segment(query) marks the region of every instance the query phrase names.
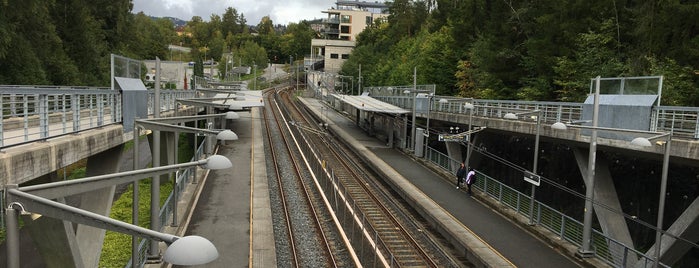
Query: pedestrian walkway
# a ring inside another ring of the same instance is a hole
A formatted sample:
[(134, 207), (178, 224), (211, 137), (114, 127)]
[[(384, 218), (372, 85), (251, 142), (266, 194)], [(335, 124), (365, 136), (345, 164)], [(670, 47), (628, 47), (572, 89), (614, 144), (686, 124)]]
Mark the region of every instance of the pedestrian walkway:
[(261, 121), (258, 108), (252, 108), (249, 113), (239, 112), (241, 118), (233, 121), (228, 126), (237, 134), (239, 139), (220, 146), (217, 154), (225, 156), (233, 162), (233, 169), (213, 170), (200, 183), (204, 184), (191, 214), (185, 235), (198, 235), (209, 239), (219, 251), (219, 258), (213, 262), (200, 267), (276, 267), (276, 257), (268, 188)]

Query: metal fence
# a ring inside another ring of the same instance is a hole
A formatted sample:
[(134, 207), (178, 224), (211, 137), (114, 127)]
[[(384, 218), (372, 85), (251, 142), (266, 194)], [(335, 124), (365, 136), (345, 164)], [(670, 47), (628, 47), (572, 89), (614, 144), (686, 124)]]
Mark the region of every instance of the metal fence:
[[(395, 256), (391, 252), (385, 241), (379, 235), (379, 231), (374, 228), (366, 215), (361, 210), (357, 202), (352, 197), (349, 190), (341, 183), (339, 178), (334, 174), (332, 166), (327, 165), (324, 159), (320, 155), (314, 145), (310, 143), (303, 137), (304, 141), (299, 143), (301, 149), (304, 155), (309, 156), (309, 163), (312, 173), (318, 175), (318, 183), (327, 199), (327, 204), (331, 206), (336, 216), (341, 222), (346, 233), (349, 237), (363, 266), (368, 267), (398, 267)], [(367, 248), (368, 244), (363, 242), (365, 239), (352, 239), (361, 237), (361, 235), (374, 241), (372, 248)], [(380, 252), (386, 256), (383, 263), (374, 252)], [(301, 136), (299, 129), (294, 129), (295, 135)]]
[[(614, 267), (653, 267), (654, 257), (646, 255), (630, 246), (625, 245), (605, 235), (597, 230), (592, 231), (592, 243), (594, 256)], [(583, 224), (576, 220), (540, 202), (535, 200), (534, 205), (534, 224), (545, 228), (561, 239), (577, 246), (581, 246)], [(518, 191), (483, 173), (477, 172), (477, 179), (473, 187), (502, 205), (527, 218), (531, 218), (530, 210), (531, 196)], [(428, 147), (426, 154), (426, 159), (451, 174), (454, 166), (458, 166), (460, 162), (432, 148)], [(661, 267), (670, 267), (661, 263)]]
[(1, 86), (0, 108), (2, 112), (2, 119), (0, 123), (0, 148), (11, 145), (24, 143), (77, 132), (114, 123), (121, 122), (121, 97), (119, 92), (112, 91), (106, 88), (85, 88), (10, 86)]
[[(165, 202), (163, 207), (160, 208), (159, 214), (161, 226), (160, 232), (167, 225), (174, 226), (178, 226), (176, 215), (172, 212), (176, 210), (176, 204), (183, 193), (191, 183), (196, 183), (197, 178), (195, 176), (194, 168), (189, 168), (180, 172), (176, 172), (176, 182), (173, 188)], [(148, 239), (139, 239), (137, 266), (135, 267), (143, 267), (147, 260), (147, 253), (150, 244)], [(206, 144), (204, 139), (198, 146), (193, 157), (190, 161), (199, 161), (202, 155)], [(133, 260), (130, 258), (125, 267), (129, 268), (133, 267)]]
[[(474, 105), (473, 116), (486, 117), (501, 117), (510, 110), (542, 110), (542, 123), (552, 124), (558, 122), (568, 122), (582, 119), (583, 103), (563, 102), (547, 102), (473, 99), (467, 98), (459, 98), (451, 96), (431, 96), (430, 101), (431, 111), (462, 114), (468, 114), (469, 110), (464, 108), (464, 103), (468, 102)], [(661, 106), (653, 106), (649, 131), (660, 132), (672, 132), (675, 138), (699, 139), (699, 107)], [(414, 94), (405, 92), (413, 87), (380, 87), (378, 88), (369, 88), (372, 97), (405, 109), (413, 110)], [(447, 103), (440, 102), (443, 98)]]
[[(121, 93), (104, 88), (68, 87), (7, 86), (0, 86), (0, 108), (2, 112), (2, 120), (0, 120), (0, 148), (42, 140), (122, 122), (122, 102)], [(161, 90), (160, 95), (160, 100), (161, 111), (170, 111), (175, 109), (177, 98), (192, 98), (196, 97), (196, 92), (191, 90)], [(149, 91), (149, 114), (153, 114), (154, 92)]]

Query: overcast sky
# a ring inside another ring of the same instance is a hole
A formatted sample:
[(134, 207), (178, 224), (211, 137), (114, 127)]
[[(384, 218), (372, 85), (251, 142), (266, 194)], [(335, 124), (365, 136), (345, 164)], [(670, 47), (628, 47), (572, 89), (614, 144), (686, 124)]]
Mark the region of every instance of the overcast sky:
[(227, 8), (231, 7), (237, 10), (238, 14), (244, 14), (248, 25), (257, 25), (263, 16), (269, 16), (275, 25), (280, 24), (286, 25), (292, 22), (297, 23), (302, 20), (309, 20), (319, 18), (326, 18), (328, 15), (320, 12), (335, 6), (335, 0), (133, 0), (133, 13), (143, 12), (147, 15), (159, 17), (173, 17), (188, 21), (194, 16), (200, 16), (204, 21), (209, 21), (211, 14), (222, 16)]

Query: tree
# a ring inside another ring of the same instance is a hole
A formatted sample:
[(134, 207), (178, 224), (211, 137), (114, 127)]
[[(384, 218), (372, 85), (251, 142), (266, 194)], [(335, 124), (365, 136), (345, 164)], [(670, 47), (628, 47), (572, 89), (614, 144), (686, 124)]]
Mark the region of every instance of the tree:
[(309, 23), (307, 21), (303, 21), (297, 24), (293, 23), (289, 24), (285, 32), (281, 37), (280, 44), (281, 52), (278, 56), (279, 61), (284, 62), (288, 56), (293, 56), (295, 60), (302, 58), (308, 51), (311, 41), (315, 35), (315, 32), (310, 27)]
[(228, 7), (223, 15), (222, 20), (221, 31), (225, 37), (231, 34), (236, 34), (240, 33), (239, 16), (237, 10), (231, 7)]
[(273, 22), (270, 18), (269, 16), (263, 16), (257, 26), (257, 30), (260, 35), (271, 35), (275, 34), (274, 26)]

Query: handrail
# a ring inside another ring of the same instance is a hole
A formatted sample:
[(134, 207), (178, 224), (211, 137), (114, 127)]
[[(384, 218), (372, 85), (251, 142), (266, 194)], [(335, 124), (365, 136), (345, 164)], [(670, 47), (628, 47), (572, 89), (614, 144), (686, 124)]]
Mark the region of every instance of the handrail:
[[(122, 96), (120, 91), (114, 91), (107, 88), (36, 86), (8, 86), (2, 85), (0, 89), (0, 108), (2, 115), (0, 122), (0, 149), (16, 145), (45, 140), (55, 137), (101, 127), (122, 122)], [(161, 90), (160, 95), (161, 111), (170, 111), (175, 109), (177, 99), (194, 97), (196, 91), (190, 90)], [(148, 114), (153, 114), (154, 92), (148, 90), (149, 96)]]
[[(628, 246), (612, 238), (597, 230), (593, 230), (592, 240), (595, 247), (594, 256), (614, 267), (630, 267), (632, 263), (642, 263), (649, 264), (653, 263), (654, 258), (633, 248), (633, 245)], [(474, 189), (483, 193), (485, 197), (497, 202), (528, 219), (530, 218), (530, 195), (519, 191), (477, 170), (478, 179), (474, 185)], [(583, 224), (569, 216), (536, 200), (532, 212), (536, 215), (534, 223), (550, 231), (561, 239), (577, 246), (581, 245), (582, 237), (580, 233)], [(451, 167), (461, 162), (428, 146), (425, 159), (432, 163), (449, 174), (453, 173)], [(661, 262), (660, 267), (669, 267)], [(640, 267), (647, 267), (646, 264)]]
[[(468, 110), (462, 107), (464, 102), (469, 102), (474, 105), (473, 116), (486, 117), (501, 117), (510, 109), (542, 110), (542, 123), (548, 123), (563, 122), (581, 120), (584, 103), (564, 102), (519, 101), (511, 100), (488, 100), (476, 99), (472, 100), (464, 98), (460, 102), (452, 96), (434, 96), (430, 102), (432, 111), (462, 114), (468, 114)], [(672, 132), (674, 137), (680, 139), (699, 139), (699, 107), (663, 106), (652, 106), (649, 131)], [(402, 89), (412, 89), (412, 87), (384, 87), (380, 89), (369, 89), (372, 93), (377, 92), (382, 94), (373, 94), (372, 97), (405, 109), (413, 109), (413, 95), (402, 93)], [(439, 98), (450, 98), (450, 103), (438, 103)]]

